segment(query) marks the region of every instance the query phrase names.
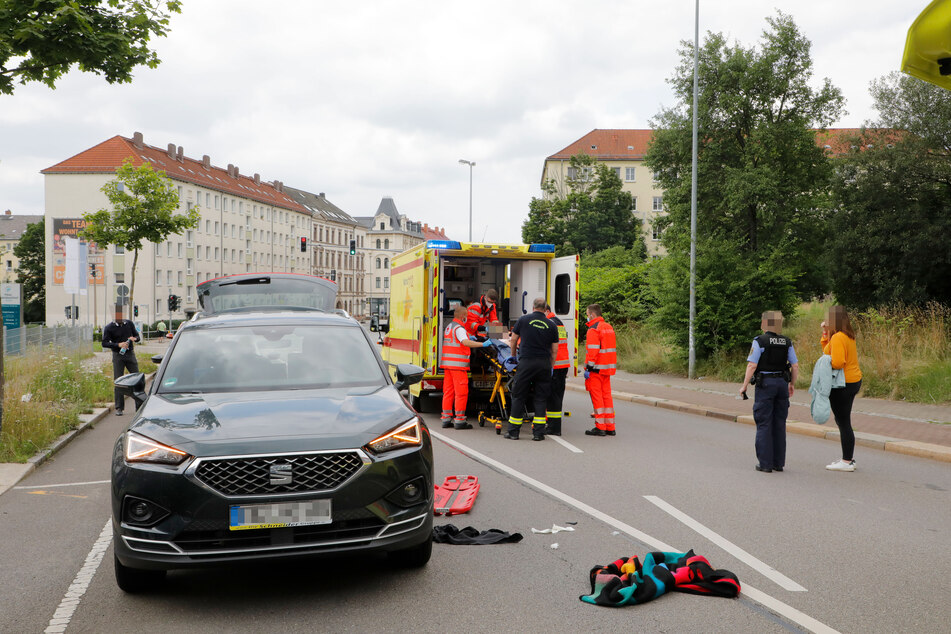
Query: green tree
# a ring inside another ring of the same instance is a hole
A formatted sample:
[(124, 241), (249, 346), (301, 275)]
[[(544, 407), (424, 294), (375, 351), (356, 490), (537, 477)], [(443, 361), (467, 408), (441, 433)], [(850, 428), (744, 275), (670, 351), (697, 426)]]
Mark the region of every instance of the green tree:
[(550, 181), (543, 186), (549, 197), (545, 199), (533, 198), (529, 206), (529, 215), (522, 227), (522, 239), (527, 243), (538, 242), (555, 244), (558, 255), (600, 251), (613, 246), (632, 248), (646, 257), (646, 247), (640, 229), (640, 222), (632, 212), (633, 203), (631, 194), (622, 190), (622, 182), (615, 172), (589, 155), (579, 154), (571, 158), (569, 164), (576, 176), (568, 180), (568, 193), (559, 197), (554, 181)]
[(45, 320), (45, 223), (43, 218), (37, 222), (29, 224), (12, 252), (19, 260), (17, 282), (22, 285), (24, 308), (24, 321), (29, 322), (41, 322)]
[(174, 213), (179, 203), (178, 193), (163, 171), (155, 172), (148, 162), (136, 168), (130, 157), (116, 170), (117, 178), (106, 183), (101, 189), (111, 203), (112, 210), (103, 209), (82, 215), (87, 223), (80, 236), (99, 245), (115, 245), (134, 252), (131, 278), (129, 303), (134, 306), (135, 279), (139, 252), (144, 242), (161, 243), (170, 235), (180, 234), (187, 229), (197, 227), (200, 217), (200, 210), (196, 207), (182, 214)]
[(30, 1), (0, 0), (0, 94), (13, 94), (16, 83), (41, 82), (54, 89), (57, 80), (76, 64), (81, 71), (102, 75), (110, 83), (131, 82), (133, 69), (141, 65), (153, 68), (160, 63), (156, 53), (148, 47), (151, 38), (167, 35), (170, 13), (181, 13), (181, 0), (36, 0)]
[(932, 301), (951, 304), (951, 188), (951, 93), (910, 76), (893, 73), (873, 82), (871, 91), (880, 117), (849, 144), (854, 148), (840, 163), (834, 185), (837, 206), (830, 223), (832, 239), (829, 248), (834, 294), (841, 303), (858, 309), (896, 303), (922, 305)]
[[(809, 40), (800, 33), (791, 18), (781, 13), (769, 19), (758, 48), (729, 45), (723, 34), (708, 34), (700, 49), (698, 109), (697, 317), (695, 343), (701, 357), (719, 348), (739, 345), (755, 333), (762, 309), (793, 310), (797, 296), (807, 298), (825, 289), (827, 276), (820, 257), (825, 231), (820, 219), (827, 208), (831, 166), (822, 149), (817, 146), (812, 128), (824, 127), (839, 117), (844, 102), (839, 90), (825, 79), (819, 88), (813, 88)], [(665, 191), (664, 202), (668, 214), (657, 219), (669, 255), (650, 277), (658, 305), (657, 322), (683, 344), (687, 341), (690, 236), (693, 73), (693, 44), (684, 41), (680, 52), (681, 60), (670, 81), (679, 104), (661, 111), (652, 122), (656, 132), (645, 159)]]
[(591, 303), (597, 303), (601, 305), (604, 317), (609, 323), (616, 324), (642, 320), (648, 316), (655, 307), (647, 283), (650, 264), (636, 250), (615, 246), (600, 252), (582, 254), (579, 281), (581, 310)]

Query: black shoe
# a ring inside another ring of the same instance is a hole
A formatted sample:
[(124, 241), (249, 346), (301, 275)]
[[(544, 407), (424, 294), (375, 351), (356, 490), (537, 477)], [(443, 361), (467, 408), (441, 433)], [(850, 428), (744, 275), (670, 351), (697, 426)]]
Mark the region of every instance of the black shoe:
[(515, 440), (518, 440), (521, 427), (520, 426), (509, 423), (508, 428), (504, 434), (503, 433), (503, 438)]
[(771, 473), (773, 470), (769, 468), (764, 468), (757, 464), (756, 466), (755, 464), (755, 470), (761, 472), (767, 473)]
[(464, 430), (473, 429), (472, 425), (466, 422), (461, 424), (457, 423), (453, 425), (453, 427), (458, 430)]
[(545, 439), (545, 434), (533, 433), (532, 441), (541, 441)]
[(605, 436), (607, 435), (605, 431), (597, 428), (593, 428), (585, 431), (585, 435), (594, 436)]
[(118, 409), (116, 410), (115, 411), (115, 415), (118, 416), (123, 416), (124, 412), (122, 409)]
[(447, 421), (442, 421), (441, 426), (443, 428), (449, 428), (453, 427), (453, 423), (451, 419)]
[(556, 430), (548, 429), (550, 430), (546, 431), (546, 435), (555, 436), (560, 436), (562, 435), (561, 430)]
[(774, 467), (774, 469), (773, 470), (777, 472), (783, 472), (784, 468), (782, 467)]
[(605, 430), (605, 434), (608, 436), (616, 436), (616, 430)]

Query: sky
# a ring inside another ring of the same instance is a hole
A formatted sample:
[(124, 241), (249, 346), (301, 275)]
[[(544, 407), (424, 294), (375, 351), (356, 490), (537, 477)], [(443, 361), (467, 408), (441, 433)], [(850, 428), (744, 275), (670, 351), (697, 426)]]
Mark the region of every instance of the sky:
[[(694, 39), (695, 0), (480, 1), (424, 0), (341, 2), (326, 0), (185, 0), (182, 13), (172, 16), (170, 35), (152, 42), (162, 61), (156, 69), (138, 68), (132, 83), (111, 85), (97, 75), (72, 70), (53, 90), (38, 84), (18, 86), (13, 96), (0, 96), (0, 209), (19, 214), (44, 213), (44, 183), (40, 171), (114, 136), (143, 132), (145, 143), (162, 148), (173, 142), (194, 159), (208, 153), (214, 166), (237, 165), (242, 172), (319, 193), (352, 216), (373, 216), (382, 197), (392, 197), (399, 211), (413, 220), (444, 228), (451, 239), (469, 239), (470, 168), (458, 160), (472, 161), (472, 237), (475, 241), (518, 243), (532, 197), (539, 197), (543, 160), (596, 128), (648, 128), (655, 114), (676, 104), (668, 83), (677, 63), (680, 41)], [(700, 33), (723, 33), (733, 43), (755, 46), (777, 10), (790, 15), (811, 43), (816, 87), (826, 77), (844, 93), (847, 112), (832, 127), (858, 127), (875, 116), (868, 90), (871, 81), (899, 68), (908, 27), (929, 1), (859, 0), (700, 0)]]

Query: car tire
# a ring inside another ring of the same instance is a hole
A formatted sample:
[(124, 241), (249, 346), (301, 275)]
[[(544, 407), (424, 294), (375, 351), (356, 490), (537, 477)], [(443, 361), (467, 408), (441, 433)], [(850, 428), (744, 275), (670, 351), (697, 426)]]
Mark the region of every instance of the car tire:
[(127, 593), (133, 594), (146, 592), (156, 588), (164, 579), (166, 575), (166, 571), (162, 570), (147, 570), (131, 568), (121, 564), (117, 557), (114, 556), (115, 577), (116, 582), (120, 589)]
[(425, 566), (431, 558), (432, 548), (432, 538), (427, 540), (415, 546), (406, 549), (388, 552), (389, 561), (395, 566), (401, 568), (420, 568)]

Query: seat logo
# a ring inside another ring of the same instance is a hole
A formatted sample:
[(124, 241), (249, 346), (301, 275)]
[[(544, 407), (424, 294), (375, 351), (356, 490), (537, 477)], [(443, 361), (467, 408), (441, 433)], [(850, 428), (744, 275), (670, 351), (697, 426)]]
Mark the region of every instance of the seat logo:
[(288, 463), (283, 463), (279, 464), (272, 464), (269, 468), (269, 475), (270, 477), (269, 484), (273, 486), (286, 485), (291, 485), (293, 481), (292, 465)]

